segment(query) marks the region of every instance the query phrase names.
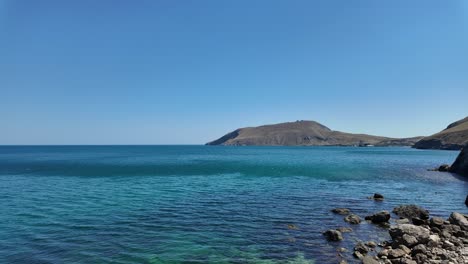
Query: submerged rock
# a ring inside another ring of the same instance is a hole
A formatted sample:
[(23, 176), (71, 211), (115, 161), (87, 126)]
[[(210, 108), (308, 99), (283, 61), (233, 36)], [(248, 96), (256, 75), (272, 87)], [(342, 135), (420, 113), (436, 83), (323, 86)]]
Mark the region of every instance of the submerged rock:
[(361, 222), (361, 218), (358, 216), (354, 214), (351, 214), (347, 216), (344, 218), (344, 222), (345, 221), (351, 224), (360, 224)]
[(393, 209), (393, 213), (397, 215), (402, 218), (406, 218), (411, 220), (414, 218), (419, 218), (424, 220), (429, 219), (429, 211), (423, 208), (416, 205), (410, 204), (412, 205), (401, 205)]
[(343, 240), (343, 238), (341, 232), (337, 230), (336, 230), (331, 229), (326, 231), (322, 234), (328, 239), (326, 240), (333, 241), (339, 241)]
[(373, 195), (373, 199), (375, 200), (379, 200), (380, 201), (384, 200), (384, 196), (382, 194), (376, 193)]
[(336, 209), (332, 209), (331, 211), (336, 214), (345, 215), (351, 214), (350, 213), (350, 209), (346, 208), (334, 208)]
[(341, 232), (342, 233), (354, 232), (353, 231), (353, 229), (349, 227), (340, 227), (335, 230), (337, 230)]

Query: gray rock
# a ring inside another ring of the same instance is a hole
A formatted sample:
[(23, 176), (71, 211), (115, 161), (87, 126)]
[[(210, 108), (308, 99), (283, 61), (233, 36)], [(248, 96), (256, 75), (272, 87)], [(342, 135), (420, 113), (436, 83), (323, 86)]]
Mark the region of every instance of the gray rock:
[(468, 194), (465, 200), (465, 204), (468, 208)]
[(454, 212), (450, 215), (449, 220), (449, 222), (460, 227), (462, 230), (467, 231), (468, 231), (468, 222), (467, 218), (463, 215), (459, 213), (455, 212)]
[(430, 220), (430, 226), (433, 227), (438, 227), (438, 228), (442, 226), (444, 223), (444, 219), (439, 217), (432, 217)]
[(366, 244), (366, 246), (370, 247), (368, 248), (373, 248), (377, 247), (377, 243), (373, 241), (367, 241)]
[(361, 221), (360, 217), (354, 214), (351, 214), (349, 215), (344, 218), (344, 222), (345, 221), (351, 224), (357, 224), (361, 223)]
[(426, 243), (429, 241), (430, 231), (427, 229), (422, 227), (409, 224), (403, 224), (399, 225), (393, 226), (389, 229), (389, 233), (393, 240), (396, 245), (402, 244), (411, 247), (415, 245), (414, 243), (418, 244), (422, 243)]
[(393, 212), (397, 215), (402, 218), (412, 219), (415, 218), (419, 218), (424, 220), (429, 219), (429, 211), (423, 208), (416, 205), (401, 205), (393, 209)]
[(350, 213), (350, 209), (346, 208), (334, 208), (336, 209), (332, 209), (331, 211), (336, 214), (345, 215), (351, 214)]
[(397, 249), (390, 249), (388, 253), (388, 258), (391, 259), (395, 259), (400, 258), (406, 255), (406, 252), (403, 250), (399, 248)]
[(423, 254), (426, 254), (427, 249), (425, 245), (423, 244), (418, 244), (420, 245), (416, 245), (412, 250), (412, 255), (421, 254), (419, 253)]
[(361, 260), (362, 263), (365, 264), (379, 264), (379, 261), (378, 261), (374, 258), (370, 256), (364, 256)]
[(343, 240), (342, 233), (336, 230), (330, 229), (323, 233), (323, 235), (328, 239), (326, 240), (333, 241), (339, 241)]

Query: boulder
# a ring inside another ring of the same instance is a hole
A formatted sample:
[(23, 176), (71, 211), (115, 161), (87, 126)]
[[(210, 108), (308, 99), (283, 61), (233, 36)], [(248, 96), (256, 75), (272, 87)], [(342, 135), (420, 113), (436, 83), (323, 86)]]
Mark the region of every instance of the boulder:
[(465, 204), (468, 208), (468, 194), (465, 200)]
[(336, 209), (332, 209), (331, 211), (336, 214), (345, 215), (351, 214), (350, 213), (350, 209), (346, 208), (334, 208)]
[(347, 216), (344, 218), (344, 222), (345, 221), (351, 224), (360, 224), (361, 222), (361, 221), (360, 217), (354, 214), (351, 214)]
[(410, 248), (417, 244), (426, 244), (429, 240), (430, 232), (428, 229), (410, 224), (403, 224), (399, 225), (393, 226), (389, 229), (389, 233), (392, 238), (395, 245), (404, 245)]
[(449, 220), (449, 222), (460, 227), (462, 230), (467, 231), (468, 231), (468, 222), (467, 218), (463, 215), (459, 213), (455, 212), (454, 212), (450, 215)]
[(342, 233), (336, 230), (331, 229), (326, 231), (322, 234), (328, 239), (326, 240), (333, 241), (339, 241), (343, 240)]
[(450, 168), (450, 172), (456, 173), (462, 175), (468, 176), (468, 144), (466, 145), (465, 145), (458, 156), (455, 161)]
[(393, 209), (393, 212), (397, 215), (402, 218), (412, 219), (415, 218), (419, 218), (423, 220), (429, 219), (429, 212), (425, 209), (416, 205), (401, 205)]
[(391, 217), (389, 212), (387, 211), (381, 211), (379, 212), (369, 216), (366, 216), (365, 219), (368, 220), (372, 221), (374, 223), (381, 223), (388, 222), (390, 218)]

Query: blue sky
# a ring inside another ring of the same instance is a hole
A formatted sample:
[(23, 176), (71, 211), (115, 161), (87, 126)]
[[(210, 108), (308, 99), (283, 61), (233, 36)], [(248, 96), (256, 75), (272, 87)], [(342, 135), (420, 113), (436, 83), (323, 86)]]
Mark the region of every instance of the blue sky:
[(335, 130), (398, 137), (429, 135), (442, 129), (451, 122), (468, 115), (468, 1), (459, 0), (447, 1), (347, 1), (270, 1), (171, 1), (45, 1), (0, 0), (0, 144), (202, 144), (237, 128), (302, 119), (317, 121)]

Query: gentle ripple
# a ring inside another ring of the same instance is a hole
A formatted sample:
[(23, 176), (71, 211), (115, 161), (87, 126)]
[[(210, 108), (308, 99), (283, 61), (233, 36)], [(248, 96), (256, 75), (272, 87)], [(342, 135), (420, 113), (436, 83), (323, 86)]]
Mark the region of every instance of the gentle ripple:
[[(463, 202), (468, 190), (468, 182), (452, 174), (426, 171), (430, 168), (453, 161), (458, 151), (423, 151), (406, 148), (287, 147), (145, 146), (1, 146), (0, 152), (0, 263), (277, 263), (337, 263), (339, 259), (336, 252), (337, 247), (351, 247), (354, 242), (371, 237), (376, 240), (387, 238), (387, 230), (365, 223), (353, 227), (355, 232), (345, 234), (345, 241), (338, 243), (326, 242), (321, 233), (327, 229), (346, 225), (341, 216), (333, 215), (329, 210), (335, 207), (347, 207), (362, 216), (378, 210), (390, 209), (399, 204), (416, 203), (429, 209), (433, 215), (446, 217), (452, 211), (468, 212)], [(382, 204), (365, 198), (375, 192), (383, 193), (387, 198)], [(297, 229), (288, 228), (292, 223)]]

